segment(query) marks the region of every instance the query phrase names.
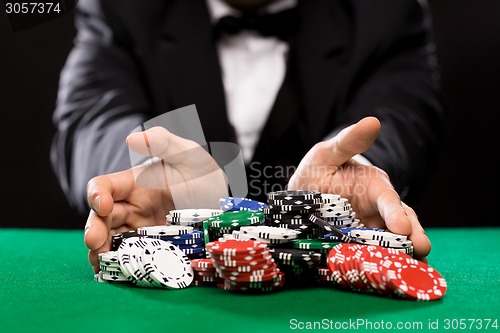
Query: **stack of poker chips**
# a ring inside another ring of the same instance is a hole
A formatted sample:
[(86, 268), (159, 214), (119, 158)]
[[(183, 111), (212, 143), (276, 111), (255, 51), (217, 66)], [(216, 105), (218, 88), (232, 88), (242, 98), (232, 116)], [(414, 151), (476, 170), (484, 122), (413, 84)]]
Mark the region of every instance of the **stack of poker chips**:
[(365, 229), (358, 229), (350, 230), (348, 234), (357, 243), (365, 245), (374, 245), (383, 247), (387, 248), (391, 248), (397, 251), (405, 253), (413, 257), (413, 246), (412, 241), (407, 238), (407, 236), (396, 234), (386, 231), (383, 229), (373, 229), (367, 228)]
[[(138, 286), (145, 287), (152, 287), (172, 289), (180, 289), (188, 287), (193, 282), (194, 276), (190, 261), (179, 247), (167, 241), (145, 237), (130, 237), (123, 240), (117, 251), (112, 251), (105, 253), (99, 255), (101, 271), (96, 279), (101, 282), (104, 281), (130, 281)], [(166, 233), (170, 236), (187, 234), (193, 231), (191, 227), (177, 227), (173, 226), (170, 231)], [(109, 270), (113, 267), (113, 271)]]
[(209, 241), (215, 241), (227, 234), (232, 234), (233, 231), (238, 231), (241, 227), (248, 226), (257, 226), (263, 223), (264, 216), (261, 211), (243, 210), (238, 210), (236, 211), (227, 211), (219, 215), (209, 218), (205, 223), (208, 235)]
[(301, 232), (299, 238), (308, 239), (316, 239), (319, 235), (320, 229), (307, 218), (310, 214), (319, 216), (319, 210), (322, 204), (321, 193), (317, 191), (312, 191), (296, 190), (294, 191), (283, 191), (271, 192), (267, 194), (268, 202), (268, 207), (263, 209), (266, 216), (266, 225), (276, 227), (294, 229)]
[(350, 244), (340, 243), (333, 248), (328, 257), (328, 267), (318, 268), (318, 279), (325, 285), (336, 286), (346, 289), (379, 294), (385, 296), (395, 296), (415, 300), (434, 300), (442, 298), (446, 292), (447, 286), (445, 279), (434, 269), (428, 265), (411, 257), (404, 253), (396, 250), (372, 245)]
[(98, 257), (100, 266), (100, 272), (94, 275), (95, 281), (100, 282), (127, 282), (129, 281), (126, 275), (123, 273), (118, 260), (117, 251), (108, 251), (108, 252), (99, 253)]
[(209, 242), (206, 246), (215, 269), (225, 281), (217, 286), (225, 290), (244, 292), (270, 292), (280, 289), (284, 283), (284, 275), (277, 267), (271, 255), (266, 243), (249, 240), (219, 240), (221, 241)]
[(285, 285), (289, 288), (302, 287), (306, 287), (312, 285), (314, 281), (316, 267), (321, 266), (321, 254), (311, 250), (291, 248), (275, 247), (270, 249), (271, 254), (279, 268), (285, 275), (286, 281)]
[(356, 218), (356, 213), (353, 209), (351, 204), (348, 199), (336, 194), (321, 194), (321, 208), (318, 209), (319, 215), (317, 215), (327, 222), (332, 226), (339, 228), (348, 228), (363, 227), (363, 226), (359, 219)]
[(194, 277), (193, 286), (216, 286), (219, 284), (224, 283), (224, 280), (217, 271), (211, 259), (196, 259), (191, 261), (191, 265), (194, 271)]
[(178, 210), (171, 210), (166, 216), (166, 225), (176, 225), (193, 227), (196, 230), (203, 230), (203, 222), (211, 217), (219, 215), (225, 211), (218, 209), (180, 209)]

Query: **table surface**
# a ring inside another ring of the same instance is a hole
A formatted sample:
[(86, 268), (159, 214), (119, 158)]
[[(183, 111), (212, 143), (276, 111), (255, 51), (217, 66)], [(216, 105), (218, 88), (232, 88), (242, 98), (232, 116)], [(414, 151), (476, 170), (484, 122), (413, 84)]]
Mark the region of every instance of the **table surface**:
[[(420, 331), (431, 331), (428, 321), (439, 324), (439, 331), (468, 331), (456, 327), (460, 321), (450, 321), (450, 330), (445, 329), (446, 320), (475, 319), (474, 325), (479, 325), (479, 319), (483, 319), (483, 331), (500, 331), (491, 326), (484, 330), (488, 319), (500, 321), (500, 246), (500, 228), (474, 229), (429, 229), (428, 234), (434, 247), (428, 261), (448, 280), (448, 292), (442, 300), (430, 302), (417, 302), (342, 291), (334, 288), (315, 287), (285, 290), (271, 294), (255, 295), (236, 294), (210, 287), (192, 287), (180, 290), (146, 289), (123, 284), (106, 284), (93, 282), (93, 273), (88, 264), (81, 231), (0, 229), (0, 332), (104, 332), (112, 330), (116, 332), (161, 331), (186, 332), (275, 332), (308, 331), (301, 326), (321, 322), (325, 331), (334, 323), (344, 323), (344, 328), (336, 331), (347, 331), (349, 321), (361, 324), (355, 331), (365, 331), (380, 324), (393, 325), (393, 331), (418, 331), (397, 328), (398, 323), (409, 325), (422, 323), (423, 327)], [(472, 321), (462, 322), (468, 327)]]

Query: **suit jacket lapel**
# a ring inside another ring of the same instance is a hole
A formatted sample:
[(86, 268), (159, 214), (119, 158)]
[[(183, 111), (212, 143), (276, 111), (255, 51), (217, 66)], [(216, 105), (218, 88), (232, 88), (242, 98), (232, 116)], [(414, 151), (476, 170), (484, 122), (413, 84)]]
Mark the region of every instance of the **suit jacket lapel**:
[(196, 104), (207, 142), (212, 141), (234, 141), (234, 133), (227, 117), (223, 85), (221, 75), (220, 67), (212, 34), (212, 26), (205, 1), (194, 1), (178, 0), (172, 2), (166, 11), (166, 16), (162, 26), (158, 54), (159, 67), (162, 68), (162, 74), (165, 80), (165, 91), (168, 96), (169, 105), (172, 109), (192, 104)]

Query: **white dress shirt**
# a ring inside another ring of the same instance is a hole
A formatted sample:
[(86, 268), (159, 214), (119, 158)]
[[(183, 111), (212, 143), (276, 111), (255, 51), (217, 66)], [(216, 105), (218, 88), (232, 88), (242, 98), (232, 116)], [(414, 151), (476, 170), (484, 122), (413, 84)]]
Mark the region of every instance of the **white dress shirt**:
[[(249, 163), (253, 155), (261, 133), (268, 118), (285, 76), (288, 44), (276, 37), (264, 37), (255, 32), (243, 31), (236, 35), (223, 35), (217, 42), (217, 49), (222, 71), (222, 78), (225, 91), (227, 110), (229, 120), (236, 132), (238, 144), (240, 145), (245, 162)], [(242, 14), (220, 0), (206, 0), (213, 23), (227, 15), (239, 16)], [(279, 0), (265, 7), (261, 11), (269, 13), (281, 11), (296, 6), (296, 0)]]

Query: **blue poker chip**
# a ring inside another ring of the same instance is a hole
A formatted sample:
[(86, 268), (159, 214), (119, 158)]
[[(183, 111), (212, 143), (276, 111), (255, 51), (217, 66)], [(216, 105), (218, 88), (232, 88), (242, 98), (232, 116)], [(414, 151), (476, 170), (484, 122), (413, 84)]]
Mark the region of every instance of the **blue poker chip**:
[(179, 239), (175, 240), (167, 239), (161, 239), (163, 240), (171, 243), (177, 246), (187, 246), (204, 244), (204, 240), (201, 238), (198, 238), (194, 239)]
[(221, 209), (225, 211), (237, 211), (244, 210), (257, 211), (261, 211), (269, 205), (265, 203), (254, 200), (245, 198), (233, 197), (224, 197), (219, 199), (219, 204)]
[[(169, 241), (175, 244), (190, 243), (190, 242), (186, 240), (194, 240), (195, 242), (199, 241), (198, 242), (203, 240), (203, 231), (197, 230), (193, 230), (191, 233), (183, 234), (182, 235), (170, 236), (165, 235), (152, 237), (150, 238), (160, 239), (165, 241)], [(188, 242), (183, 242), (183, 241), (187, 241)]]
[[(349, 234), (349, 232), (356, 230), (363, 230), (382, 231), (386, 231), (386, 229), (380, 228), (359, 228), (355, 227), (353, 228), (338, 228), (341, 232), (348, 236)], [(330, 233), (326, 233), (328, 234), (324, 234), (321, 238), (326, 240), (337, 241), (341, 241), (340, 236), (339, 238), (336, 234)]]
[(202, 245), (202, 247), (194, 248), (181, 248), (181, 251), (186, 255), (190, 255), (197, 254), (201, 253), (205, 251), (205, 249)]

